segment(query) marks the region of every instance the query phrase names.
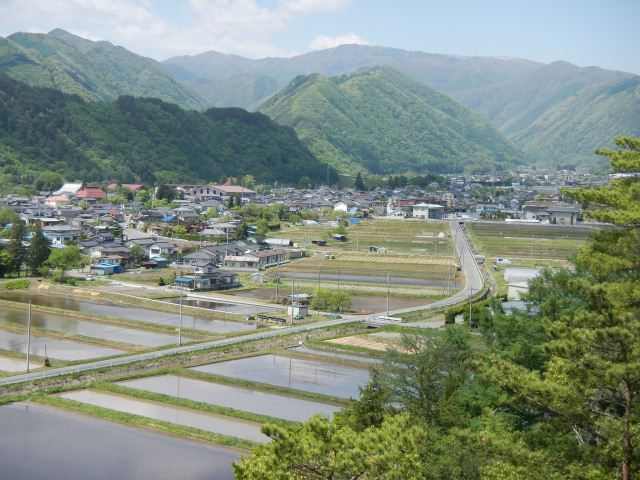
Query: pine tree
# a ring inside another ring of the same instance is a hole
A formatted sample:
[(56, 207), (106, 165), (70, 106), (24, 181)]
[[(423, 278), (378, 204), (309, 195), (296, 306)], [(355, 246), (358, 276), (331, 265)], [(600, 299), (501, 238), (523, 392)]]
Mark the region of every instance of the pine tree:
[(37, 226), (34, 231), (29, 249), (27, 255), (27, 263), (32, 274), (37, 273), (47, 260), (51, 252), (50, 246), (48, 241), (44, 235), (40, 226)]
[(355, 180), (354, 186), (355, 190), (360, 191), (365, 191), (366, 187), (363, 180), (361, 172), (358, 172), (358, 173)]
[[(544, 346), (549, 358), (541, 371), (532, 371), (500, 358), (493, 358), (495, 367), (488, 369), (489, 376), (513, 395), (515, 403), (525, 403), (530, 412), (536, 412), (556, 429), (558, 437), (572, 435), (575, 439), (574, 452), (579, 452), (597, 468), (626, 480), (638, 477), (640, 452), (640, 301), (640, 176), (632, 175), (640, 173), (640, 138), (621, 137), (615, 141), (621, 149), (617, 151), (598, 151), (610, 159), (613, 171), (622, 175), (603, 187), (574, 190), (564, 193), (582, 202), (589, 217), (615, 224), (617, 228), (607, 228), (596, 235), (576, 256), (574, 272), (547, 273), (535, 281), (531, 289), (531, 299), (539, 306), (545, 327), (546, 342)], [(613, 465), (617, 472), (609, 470)]]

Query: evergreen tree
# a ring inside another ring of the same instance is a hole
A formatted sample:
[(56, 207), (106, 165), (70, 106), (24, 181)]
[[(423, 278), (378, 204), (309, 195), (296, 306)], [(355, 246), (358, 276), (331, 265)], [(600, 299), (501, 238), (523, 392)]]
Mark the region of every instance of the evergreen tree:
[[(597, 468), (626, 480), (637, 477), (640, 469), (640, 336), (640, 203), (637, 199), (640, 192), (640, 177), (627, 175), (611, 181), (608, 186), (564, 192), (585, 204), (587, 216), (612, 223), (617, 226), (598, 233), (576, 256), (574, 272), (547, 273), (533, 282), (530, 298), (538, 305), (545, 328), (546, 341), (544, 347), (549, 357), (542, 369), (535, 371), (495, 357), (492, 363), (497, 367), (489, 371), (489, 377), (513, 394), (516, 403), (525, 404), (530, 415), (537, 415), (555, 430), (557, 437), (570, 435), (575, 439), (571, 451), (580, 454)], [(617, 151), (598, 151), (609, 158), (614, 172), (626, 174), (640, 172), (640, 138), (620, 137), (616, 142), (621, 149)], [(552, 441), (557, 445), (561, 443), (557, 438)]]
[(243, 240), (247, 238), (248, 232), (248, 226), (246, 222), (242, 222), (238, 227), (235, 232), (235, 239), (238, 240)]
[(25, 227), (23, 222), (20, 220), (12, 224), (9, 244), (6, 250), (9, 258), (8, 271), (10, 273), (20, 273), (22, 266), (25, 262), (26, 258), (26, 249), (23, 244), (23, 238), (25, 234)]
[(9, 274), (9, 269), (10, 259), (7, 252), (3, 249), (4, 250), (0, 250), (0, 278), (3, 278), (8, 272)]
[(361, 172), (358, 172), (358, 173), (355, 180), (354, 186), (355, 190), (360, 191), (365, 191), (366, 187), (363, 180)]
[(31, 272), (33, 274), (37, 273), (47, 260), (49, 258), (51, 251), (48, 241), (44, 235), (39, 225), (34, 230), (27, 256), (27, 262)]

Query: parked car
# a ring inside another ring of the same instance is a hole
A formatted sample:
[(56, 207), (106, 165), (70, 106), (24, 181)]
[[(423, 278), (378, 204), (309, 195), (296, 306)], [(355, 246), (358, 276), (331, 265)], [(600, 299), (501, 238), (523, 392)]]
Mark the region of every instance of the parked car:
[(509, 265), (512, 263), (509, 259), (501, 257), (497, 257), (495, 261), (496, 265)]

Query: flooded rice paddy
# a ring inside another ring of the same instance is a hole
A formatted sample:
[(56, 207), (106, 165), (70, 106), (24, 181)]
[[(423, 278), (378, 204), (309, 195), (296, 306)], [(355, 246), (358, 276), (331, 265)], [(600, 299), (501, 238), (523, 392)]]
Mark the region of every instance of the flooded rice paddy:
[[(149, 347), (158, 347), (178, 342), (175, 335), (171, 335), (117, 326), (82, 320), (58, 314), (32, 311), (32, 327), (49, 330), (69, 335), (77, 335)], [(27, 322), (27, 315), (25, 311), (6, 309), (0, 311), (0, 324), (25, 326)]]
[(261, 425), (229, 417), (191, 411), (183, 408), (130, 398), (112, 394), (88, 390), (81, 390), (61, 394), (60, 397), (104, 408), (141, 416), (155, 420), (163, 421), (251, 441), (255, 442), (264, 443), (270, 439), (260, 432)]
[[(27, 302), (31, 300), (33, 304), (69, 310), (91, 315), (114, 317), (132, 321), (138, 321), (178, 327), (180, 322), (177, 306), (175, 312), (163, 312), (146, 308), (121, 305), (109, 302), (100, 303), (55, 295), (34, 294), (26, 292), (0, 292), (0, 299), (22, 302)], [(182, 319), (183, 328), (190, 328), (220, 334), (245, 331), (255, 329), (256, 325), (234, 321), (214, 320), (191, 315), (183, 314)]]
[[(101, 357), (113, 356), (125, 353), (121, 350), (93, 345), (70, 340), (60, 339), (43, 336), (31, 336), (31, 354), (43, 357), (47, 356), (51, 358), (68, 361), (85, 360)], [(27, 349), (27, 340), (24, 334), (18, 334), (11, 332), (0, 330), (0, 349), (7, 350), (19, 353), (26, 353)]]
[[(16, 372), (22, 372), (26, 371), (26, 358), (19, 358), (3, 356), (0, 356), (0, 371), (15, 373)], [(30, 368), (32, 369), (41, 368), (43, 365), (30, 359)]]
[(163, 480), (176, 479), (205, 480), (233, 480), (232, 463), (239, 459), (239, 454), (233, 450), (180, 439), (157, 433), (128, 427), (97, 419), (37, 405), (23, 403), (0, 406), (0, 423), (4, 431), (12, 434), (0, 435), (0, 461), (2, 477), (13, 480), (84, 480), (88, 478), (95, 480)]
[(377, 358), (367, 357), (363, 355), (350, 354), (318, 349), (317, 349), (305, 345), (292, 348), (290, 351), (322, 357), (329, 359), (337, 359), (351, 361), (361, 363), (368, 365), (379, 365), (383, 363), (383, 359)]
[[(222, 312), (243, 315), (253, 315), (259, 313), (276, 311), (276, 308), (270, 307), (252, 305), (214, 302), (215, 301), (189, 297), (190, 298), (183, 298), (182, 305), (208, 309)], [(179, 304), (180, 302), (179, 298), (168, 299), (167, 302), (175, 304)]]
[(216, 363), (192, 368), (192, 370), (217, 375), (290, 388), (342, 398), (357, 398), (359, 394), (359, 387), (364, 386), (369, 380), (369, 369), (349, 367), (324, 361), (304, 360), (277, 355), (264, 355)]
[(336, 406), (321, 403), (298, 399), (276, 394), (266, 393), (239, 387), (220, 384), (171, 375), (161, 375), (120, 382), (119, 385), (201, 402), (207, 403), (291, 421), (305, 421), (314, 415), (319, 414), (329, 417), (341, 409)]

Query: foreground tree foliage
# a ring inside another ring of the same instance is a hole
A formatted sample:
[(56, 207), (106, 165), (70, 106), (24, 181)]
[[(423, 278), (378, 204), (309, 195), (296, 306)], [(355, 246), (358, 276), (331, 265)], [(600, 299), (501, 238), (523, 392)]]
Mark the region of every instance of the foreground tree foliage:
[[(491, 378), (512, 394), (515, 404), (541, 417), (540, 428), (553, 428), (565, 435), (572, 434), (577, 449), (588, 452), (594, 465), (625, 480), (635, 478), (640, 470), (640, 267), (640, 177), (622, 176), (606, 187), (566, 192), (586, 204), (591, 218), (614, 223), (618, 228), (601, 231), (576, 257), (575, 272), (547, 273), (533, 283), (531, 299), (539, 306), (546, 336), (544, 346), (550, 356), (542, 368), (530, 369), (499, 359), (494, 359), (494, 369), (489, 371)], [(616, 142), (622, 150), (599, 152), (610, 158), (614, 172), (626, 174), (640, 172), (640, 139), (620, 137)]]
[[(567, 192), (585, 204), (589, 216), (616, 224), (596, 235), (576, 256), (574, 270), (546, 271), (530, 285), (531, 313), (507, 316), (495, 306), (477, 325), (483, 337), (469, 335), (465, 327), (451, 326), (442, 334), (426, 333), (407, 335), (400, 350), (388, 354), (383, 366), (373, 373), (370, 383), (361, 390), (361, 398), (331, 420), (316, 417), (301, 426), (264, 428), (272, 440), (235, 466), (238, 480), (353, 480), (358, 479), (575, 480), (634, 479), (640, 472), (640, 177), (628, 175), (612, 181), (608, 187)], [(600, 152), (611, 159), (614, 171), (621, 173), (640, 172), (640, 139), (620, 138), (617, 142), (622, 150)]]

